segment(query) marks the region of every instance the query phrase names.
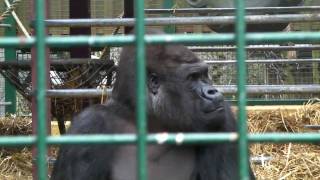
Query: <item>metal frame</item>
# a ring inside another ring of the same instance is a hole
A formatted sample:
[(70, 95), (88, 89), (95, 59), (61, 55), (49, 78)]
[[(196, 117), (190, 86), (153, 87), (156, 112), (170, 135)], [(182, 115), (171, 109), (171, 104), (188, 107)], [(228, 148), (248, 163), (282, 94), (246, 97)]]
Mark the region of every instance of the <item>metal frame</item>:
[[(145, 13), (150, 14), (171, 13), (171, 14), (188, 13), (230, 13), (235, 12), (236, 8), (185, 8), (173, 9), (167, 8), (169, 9), (145, 9)], [(284, 12), (288, 13), (303, 12), (319, 12), (320, 10), (320, 6), (294, 6), (290, 7), (252, 7), (244, 9), (248, 12), (270, 13), (275, 13)]]
[[(5, 113), (14, 114), (16, 113), (16, 88), (7, 80), (9, 79), (5, 79), (5, 100), (11, 102), (11, 104), (6, 106), (5, 109)], [(6, 37), (14, 37), (17, 35), (16, 32), (16, 23), (12, 15), (10, 14), (4, 21), (5, 24), (8, 24), (12, 27), (8, 28), (5, 28), (4, 33)], [(7, 47), (9, 48), (5, 48), (4, 52), (5, 60), (4, 62), (10, 63), (9, 62), (16, 58), (16, 48), (14, 47)]]
[[(314, 93), (319, 93), (320, 91), (320, 85), (247, 85), (247, 91), (245, 91), (249, 94), (284, 94), (289, 93), (287, 94)], [(112, 89), (108, 88), (108, 89), (57, 89), (51, 89), (46, 91), (46, 95), (49, 97), (61, 98), (62, 97), (66, 98), (66, 97), (70, 98), (75, 97), (90, 97), (109, 96), (111, 95)], [(234, 85), (215, 85), (216, 88), (224, 94), (236, 94), (238, 91), (236, 86)]]
[[(294, 46), (285, 46), (275, 45), (257, 46), (247, 46), (246, 49), (248, 51), (255, 51), (253, 50), (260, 51), (266, 51), (270, 50), (275, 51), (285, 51), (304, 50), (320, 50), (320, 45), (301, 45), (297, 44)], [(190, 47), (188, 48), (194, 52), (218, 52), (235, 51), (237, 47), (233, 46), (227, 47), (215, 46), (217, 47)]]
[[(147, 172), (146, 153), (147, 143), (159, 144), (159, 134), (147, 134), (146, 130), (145, 97), (145, 71), (144, 67), (145, 63), (145, 44), (183, 43), (188, 44), (220, 44), (236, 42), (237, 46), (238, 92), (238, 105), (239, 109), (238, 118), (238, 133), (187, 133), (183, 134), (184, 140), (178, 143), (187, 144), (200, 144), (237, 141), (239, 145), (239, 165), (240, 179), (245, 180), (249, 179), (248, 168), (248, 142), (272, 142), (276, 143), (287, 142), (311, 142), (320, 141), (320, 133), (276, 133), (254, 134), (247, 134), (246, 115), (246, 76), (245, 45), (252, 43), (274, 43), (285, 42), (291, 40), (294, 42), (320, 42), (320, 33), (309, 33), (305, 32), (297, 33), (271, 33), (245, 34), (245, 20), (244, 1), (240, 0), (235, 0), (237, 9), (236, 34), (203, 35), (199, 34), (191, 35), (174, 35), (144, 36), (144, 0), (135, 0), (136, 24), (136, 36), (114, 37), (89, 37), (91, 36), (60, 38), (56, 37), (46, 38), (44, 17), (45, 1), (41, 0), (36, 0), (36, 38), (32, 38), (27, 40), (19, 38), (1, 38), (0, 47), (10, 47), (24, 45), (31, 46), (35, 46), (37, 50), (37, 61), (36, 66), (38, 75), (36, 81), (36, 90), (35, 94), (38, 113), (37, 114), (37, 132), (36, 136), (18, 136), (14, 137), (0, 136), (0, 146), (27, 146), (36, 145), (38, 150), (37, 155), (38, 179), (43, 180), (47, 179), (47, 167), (46, 159), (47, 145), (56, 144), (137, 144), (138, 180), (147, 180)], [(100, 46), (108, 44), (117, 45), (131, 44), (135, 42), (137, 49), (137, 105), (137, 134), (91, 135), (72, 135), (56, 137), (51, 136), (47, 137), (46, 121), (47, 117), (46, 106), (46, 82), (47, 78), (46, 67), (46, 45), (55, 46), (90, 45), (96, 45)], [(160, 143), (177, 144), (177, 136), (181, 137), (181, 133), (176, 134), (168, 134), (167, 140)]]
[[(165, 17), (149, 18), (145, 18), (145, 25), (151, 25), (149, 26), (160, 25), (206, 25), (210, 24), (213, 25), (217, 25), (234, 24), (235, 20), (235, 16), (203, 16), (201, 17)], [(93, 26), (97, 27), (102, 26), (135, 26), (135, 18), (104, 18), (102, 19), (98, 18), (95, 19), (50, 19), (46, 20), (46, 26), (51, 27), (89, 27)], [(246, 16), (246, 24), (254, 24), (277, 23), (302, 22), (313, 22), (320, 21), (320, 16), (319, 12), (314, 14), (292, 14), (270, 15), (250, 15)]]

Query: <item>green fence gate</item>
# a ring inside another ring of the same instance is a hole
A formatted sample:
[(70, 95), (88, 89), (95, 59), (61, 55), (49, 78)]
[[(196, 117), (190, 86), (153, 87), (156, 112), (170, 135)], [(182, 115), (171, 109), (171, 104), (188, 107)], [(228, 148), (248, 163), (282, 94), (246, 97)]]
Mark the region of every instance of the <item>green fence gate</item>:
[[(288, 41), (297, 42), (320, 42), (320, 32), (298, 33), (245, 33), (245, 3), (241, 0), (236, 0), (236, 34), (221, 34), (155, 35), (144, 35), (144, 0), (135, 0), (136, 24), (136, 32), (135, 36), (131, 35), (125, 36), (110, 36), (98, 37), (94, 36), (68, 37), (46, 37), (44, 18), (45, 0), (35, 0), (36, 17), (35, 26), (36, 32), (36, 36), (32, 38), (28, 39), (9, 37), (2, 37), (0, 40), (0, 47), (28, 47), (35, 46), (37, 59), (37, 68), (38, 75), (35, 90), (37, 109), (38, 128), (36, 136), (18, 136), (12, 137), (0, 136), (0, 146), (30, 146), (35, 145), (37, 149), (37, 163), (38, 171), (37, 177), (41, 180), (47, 179), (47, 175), (46, 154), (48, 145), (59, 144), (121, 144), (136, 143), (138, 147), (137, 155), (138, 161), (138, 180), (147, 180), (147, 174), (146, 153), (147, 143), (157, 143), (157, 134), (147, 134), (146, 130), (145, 97), (145, 44), (165, 44), (169, 43), (198, 44), (205, 44), (210, 45), (214, 44), (237, 43), (238, 92), (239, 120), (238, 133), (185, 133), (183, 144), (198, 143), (207, 143), (228, 142), (237, 141), (239, 145), (239, 165), (240, 179), (244, 180), (249, 179), (248, 170), (248, 142), (312, 142), (320, 140), (320, 133), (276, 133), (254, 134), (247, 134), (246, 115), (246, 81), (245, 44), (268, 43), (270, 44)], [(45, 50), (46, 46), (53, 47), (66, 47), (83, 45), (98, 46), (113, 45), (118, 46), (127, 45), (129, 44), (135, 44), (137, 49), (137, 95), (138, 99), (137, 104), (137, 134), (101, 135), (70, 135), (57, 137), (47, 136), (46, 131), (46, 73)], [(175, 144), (177, 134), (170, 134), (168, 140), (164, 143)]]

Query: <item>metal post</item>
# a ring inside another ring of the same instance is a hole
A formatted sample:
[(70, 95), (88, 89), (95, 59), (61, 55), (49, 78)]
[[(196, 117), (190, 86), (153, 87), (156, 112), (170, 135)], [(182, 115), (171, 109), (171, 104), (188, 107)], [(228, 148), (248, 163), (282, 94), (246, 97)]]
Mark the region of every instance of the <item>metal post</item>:
[[(70, 18), (75, 19), (86, 18), (90, 18), (90, 4), (89, 0), (70, 0), (69, 3), (70, 12), (69, 10), (70, 16)], [(82, 47), (72, 48), (70, 52), (71, 59), (72, 58), (89, 58), (90, 56), (89, 46), (83, 46)], [(74, 28), (70, 28), (70, 35), (90, 35), (91, 33), (91, 28), (89, 27), (76, 27)]]
[[(5, 101), (10, 101), (11, 103), (11, 105), (7, 105), (5, 108), (5, 113), (13, 114), (16, 113), (16, 89), (6, 78), (5, 83)], [(10, 24), (12, 26), (9, 28), (5, 28), (5, 36), (9, 37), (13, 37), (16, 36), (16, 24), (14, 18), (11, 16), (5, 19), (4, 23)], [(16, 48), (10, 47), (6, 48), (5, 47), (5, 52), (4, 57), (5, 55), (5, 61), (12, 61), (16, 59)], [(9, 1), (12, 2), (12, 1), (13, 0)]]
[[(174, 25), (168, 25), (170, 26), (165, 26), (164, 29), (165, 32), (168, 33), (174, 33), (176, 30), (176, 26)], [(172, 8), (174, 4), (174, 2), (173, 2), (174, 0), (164, 0), (163, 5), (164, 8)], [(165, 16), (169, 16), (171, 15), (167, 13), (165, 14), (163, 15)]]
[(245, 2), (242, 0), (235, 0), (236, 14), (236, 23), (235, 21), (236, 27), (236, 41), (237, 49), (236, 53), (237, 59), (237, 69), (238, 83), (237, 81), (238, 89), (238, 128), (239, 138), (238, 142), (239, 146), (238, 160), (239, 174), (241, 180), (250, 180), (249, 176), (248, 151), (247, 128), (246, 99), (247, 99), (246, 90), (246, 80), (247, 76), (246, 71), (247, 70), (245, 61), (246, 57), (246, 52), (245, 48), (246, 44), (246, 39), (245, 35), (246, 31), (245, 12)]
[[(76, 19), (83, 18), (89, 18), (91, 17), (90, 12), (90, 1), (88, 0), (70, 0), (69, 2), (70, 14), (70, 18)], [(70, 53), (70, 57), (73, 58), (90, 58), (90, 49), (88, 45), (83, 46), (74, 48), (71, 48)], [(91, 35), (91, 27), (71, 27), (70, 30), (70, 35)], [(64, 134), (66, 131), (63, 118), (64, 119), (63, 114), (61, 114), (61, 117), (57, 117), (60, 134)], [(80, 103), (82, 107), (80, 108), (83, 108), (88, 105), (87, 101), (84, 101), (87, 99), (77, 99), (75, 103)], [(79, 66), (78, 70), (74, 71), (71, 75), (72, 77), (76, 77), (80, 75), (82, 70), (81, 66)], [(70, 85), (74, 87), (80, 82), (75, 81), (71, 81)]]
[(35, 8), (36, 10), (36, 26), (35, 30), (36, 34), (36, 42), (35, 46), (36, 50), (36, 67), (37, 71), (36, 86), (35, 91), (36, 89), (36, 101), (38, 126), (37, 127), (37, 166), (38, 170), (37, 175), (38, 175), (38, 179), (43, 180), (47, 180), (47, 164), (46, 159), (47, 147), (46, 142), (47, 130), (47, 126), (46, 122), (47, 118), (46, 87), (47, 85), (46, 81), (47, 79), (46, 66), (46, 59), (45, 36), (46, 38), (45, 31), (45, 25), (44, 21), (45, 17), (45, 7), (46, 1), (40, 0), (36, 0)]
[(137, 173), (137, 179), (142, 180), (147, 180), (148, 175), (147, 174), (147, 157), (146, 159), (147, 151), (147, 147), (146, 143), (147, 137), (146, 105), (146, 96), (145, 98), (146, 89), (145, 85), (146, 79), (146, 74), (145, 51), (145, 43), (144, 36), (145, 32), (144, 21), (144, 0), (135, 0), (135, 13), (136, 23), (135, 25), (136, 29), (135, 33), (136, 39), (136, 76), (137, 74), (136, 81), (136, 94), (137, 98), (136, 105), (136, 110), (137, 132), (138, 139), (137, 142), (137, 163), (138, 161), (137, 168), (138, 166)]
[[(122, 17), (127, 18), (133, 18), (134, 16), (134, 1), (137, 1), (135, 0), (123, 0), (124, 2), (124, 16)], [(128, 26), (124, 28), (124, 32), (125, 34), (129, 34), (132, 31), (133, 27)]]

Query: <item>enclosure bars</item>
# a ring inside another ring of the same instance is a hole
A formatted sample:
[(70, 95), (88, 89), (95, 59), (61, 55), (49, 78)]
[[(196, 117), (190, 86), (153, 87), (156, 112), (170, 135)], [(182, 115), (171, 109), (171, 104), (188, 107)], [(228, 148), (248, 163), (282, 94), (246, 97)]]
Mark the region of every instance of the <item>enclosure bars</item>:
[(144, 27), (144, 0), (134, 0), (135, 10), (135, 15), (136, 19), (135, 32), (136, 38), (135, 42), (136, 46), (136, 95), (137, 99), (136, 104), (136, 111), (137, 133), (137, 156), (136, 156), (138, 164), (137, 165), (137, 179), (142, 180), (147, 180), (147, 165), (146, 156), (147, 150), (146, 152), (147, 147), (146, 142), (147, 129), (146, 120), (146, 100), (145, 96), (146, 90), (146, 84), (145, 86), (146, 78), (145, 47), (144, 36), (145, 32)]
[[(103, 143), (108, 144), (113, 143), (120, 144), (137, 142), (137, 136), (133, 135), (96, 135), (76, 136), (46, 137), (45, 130), (45, 108), (39, 104), (45, 103), (45, 99), (44, 94), (45, 84), (37, 83), (37, 101), (39, 125), (39, 130), (37, 136), (27, 136), (8, 137), (4, 136), (0, 137), (0, 146), (7, 146), (30, 145), (37, 143), (39, 150), (38, 155), (39, 179), (46, 179), (46, 171), (45, 152), (46, 144), (94, 144)], [(213, 44), (216, 43), (229, 43), (234, 42), (234, 35), (230, 34), (208, 35), (202, 35), (196, 34), (194, 35), (173, 35), (150, 36), (145, 38), (146, 43), (152, 44), (159, 43), (163, 44), (168, 43), (181, 43), (190, 44), (197, 40), (201, 43)], [(97, 37), (84, 36), (82, 37), (47, 38), (46, 41), (50, 46), (55, 46), (81, 45), (85, 44), (102, 46), (108, 44), (112, 44), (121, 45), (133, 43), (135, 40), (133, 36), (125, 37), (105, 37), (103, 38)], [(271, 33), (247, 34), (245, 38), (248, 42), (281, 42), (291, 40), (294, 42), (301, 42), (305, 40), (312, 42), (319, 42), (320, 38), (320, 32), (315, 33)], [(312, 142), (320, 140), (320, 133), (301, 133), (297, 134), (289, 133), (267, 133), (265, 134), (249, 134), (247, 139), (253, 142)], [(234, 133), (210, 133), (206, 134), (185, 134), (185, 139), (183, 144), (190, 143), (199, 143), (230, 142), (238, 139), (238, 135)], [(45, 81), (44, 46), (44, 28), (41, 22), (42, 17), (37, 14), (37, 42), (36, 46), (38, 51), (37, 56), (37, 67), (39, 74), (38, 81)], [(1, 38), (0, 46), (5, 47), (27, 45), (30, 46), (35, 44), (35, 38), (28, 40), (17, 38)], [(147, 139), (149, 143), (157, 143), (157, 134), (150, 134)], [(166, 143), (175, 144), (176, 134), (170, 134)], [(37, 0), (37, 12), (43, 10), (43, 1)], [(38, 28), (38, 20), (40, 26)]]
[(37, 0), (35, 5), (36, 9), (36, 26), (35, 30), (36, 34), (36, 42), (35, 46), (36, 50), (36, 71), (37, 69), (36, 88), (34, 89), (36, 92), (36, 106), (38, 110), (36, 116), (37, 114), (37, 158), (37, 171), (38, 179), (43, 180), (47, 179), (47, 168), (46, 157), (47, 149), (46, 140), (47, 132), (46, 119), (47, 121), (46, 114), (47, 116), (46, 108), (47, 104), (46, 103), (46, 82), (47, 78), (46, 69), (46, 60), (45, 37), (46, 37), (45, 30), (45, 25), (44, 21), (45, 17), (45, 0)]
[(239, 137), (238, 142), (239, 150), (238, 155), (239, 171), (239, 175), (241, 180), (250, 180), (249, 176), (248, 151), (247, 128), (246, 100), (246, 61), (245, 63), (246, 57), (246, 53), (245, 49), (246, 45), (245, 32), (246, 34), (245, 13), (245, 4), (244, 0), (234, 0), (235, 5), (236, 9), (236, 27), (235, 31), (236, 35), (236, 42), (237, 48), (236, 52), (237, 64), (237, 70), (238, 102), (238, 115), (237, 113), (238, 121), (238, 131)]

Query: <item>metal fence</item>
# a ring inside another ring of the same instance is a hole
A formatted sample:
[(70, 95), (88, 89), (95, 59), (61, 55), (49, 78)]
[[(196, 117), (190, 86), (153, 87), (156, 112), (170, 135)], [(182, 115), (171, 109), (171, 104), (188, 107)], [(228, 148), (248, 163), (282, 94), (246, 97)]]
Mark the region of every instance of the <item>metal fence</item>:
[[(4, 77), (3, 79), (2, 75), (0, 75), (0, 103), (3, 102), (5, 102), (5, 88)], [(4, 105), (0, 105), (0, 117), (4, 116), (5, 114), (5, 107)], [(0, 48), (0, 62), (4, 61), (4, 49)]]
[[(24, 46), (29, 47), (33, 46), (36, 48), (37, 62), (36, 67), (38, 74), (36, 81), (35, 93), (37, 109), (37, 134), (33, 136), (0, 137), (0, 146), (36, 145), (37, 149), (37, 154), (36, 158), (38, 170), (38, 179), (42, 180), (47, 179), (47, 173), (46, 158), (47, 146), (53, 144), (115, 144), (136, 143), (138, 148), (137, 154), (138, 162), (138, 180), (147, 180), (147, 174), (146, 151), (147, 143), (157, 143), (157, 134), (146, 134), (145, 95), (145, 73), (144, 64), (145, 44), (154, 44), (181, 43), (189, 45), (212, 45), (219, 44), (236, 43), (237, 47), (236, 51), (237, 67), (238, 105), (239, 109), (238, 116), (238, 133), (210, 133), (200, 134), (196, 133), (192, 134), (186, 133), (182, 144), (195, 143), (207, 143), (228, 142), (237, 141), (239, 145), (239, 165), (240, 179), (244, 180), (249, 179), (248, 170), (248, 142), (312, 142), (320, 140), (320, 133), (283, 133), (247, 134), (246, 115), (246, 87), (247, 79), (245, 44), (279, 43), (289, 41), (297, 43), (307, 42), (310, 43), (315, 43), (320, 41), (320, 32), (270, 33), (265, 33), (253, 34), (245, 32), (244, 7), (244, 1), (239, 0), (235, 1), (237, 9), (236, 14), (236, 34), (211, 34), (165, 35), (144, 35), (144, 0), (135, 0), (136, 23), (135, 21), (136, 31), (135, 36), (115, 36), (97, 37), (93, 36), (69, 37), (45, 37), (44, 8), (44, 0), (35, 0), (36, 13), (36, 37), (29, 39), (25, 39), (2, 37), (0, 43), (0, 47)], [(55, 46), (64, 47), (84, 45), (97, 46), (104, 46), (107, 44), (119, 46), (130, 44), (135, 44), (137, 49), (137, 79), (137, 134), (97, 135), (72, 135), (56, 137), (47, 136), (46, 123), (47, 116), (46, 107), (46, 77), (48, 74), (45, 67), (45, 46), (53, 47)], [(175, 144), (175, 140), (177, 136), (181, 136), (181, 134), (170, 134), (166, 143)]]

